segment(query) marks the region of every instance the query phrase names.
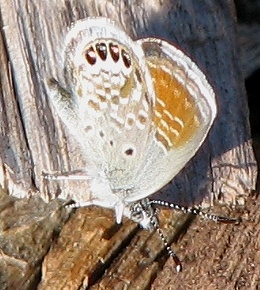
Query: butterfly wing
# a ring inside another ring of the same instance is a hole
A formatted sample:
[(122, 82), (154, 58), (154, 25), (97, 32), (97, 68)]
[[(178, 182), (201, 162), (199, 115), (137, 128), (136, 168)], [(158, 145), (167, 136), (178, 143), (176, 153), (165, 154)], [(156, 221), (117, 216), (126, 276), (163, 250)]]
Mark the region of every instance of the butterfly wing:
[(185, 165), (195, 154), (206, 137), (209, 130), (215, 118), (217, 110), (216, 105), (215, 95), (205, 76), (193, 61), (181, 51), (167, 42), (157, 39), (143, 39), (138, 41), (142, 46), (146, 56), (147, 63), (153, 82), (156, 98), (155, 104), (153, 110), (152, 131), (151, 129), (149, 146), (146, 151), (142, 166), (142, 170), (138, 174), (134, 184), (135, 192), (128, 196), (127, 201), (131, 202), (147, 196), (155, 192), (160, 189), (170, 181)]
[[(64, 68), (67, 91), (59, 89), (59, 93), (55, 92), (51, 96), (58, 114), (70, 132), (80, 144), (86, 159), (89, 173), (98, 172), (102, 173), (109, 183), (111, 188), (114, 192), (119, 191), (118, 196), (123, 200), (127, 187), (132, 184), (138, 171), (142, 170), (140, 167), (145, 151), (148, 146), (148, 140), (152, 122), (152, 108), (155, 101), (155, 96), (152, 87), (152, 80), (146, 62), (144, 53), (140, 44), (132, 40), (123, 30), (110, 20), (105, 18), (88, 18), (76, 22), (67, 35), (64, 56)], [(95, 194), (95, 187), (92, 194), (101, 197), (100, 192)], [(92, 174), (90, 178), (96, 178)]]

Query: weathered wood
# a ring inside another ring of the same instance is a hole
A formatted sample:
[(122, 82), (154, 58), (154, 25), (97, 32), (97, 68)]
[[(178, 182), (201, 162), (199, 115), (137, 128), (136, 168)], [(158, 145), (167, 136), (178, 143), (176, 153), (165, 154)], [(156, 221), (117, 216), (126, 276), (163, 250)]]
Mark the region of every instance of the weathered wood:
[[(256, 165), (252, 151), (243, 78), (239, 65), (239, 54), (235, 24), (235, 14), (232, 1), (214, 0), (197, 3), (189, 0), (155, 2), (141, 1), (133, 5), (132, 1), (55, 1), (10, 1), (0, 0), (0, 11), (3, 28), (0, 37), (0, 51), (1, 143), (1, 185), (15, 196), (25, 196), (38, 195), (48, 200), (58, 196), (65, 199), (75, 191), (87, 194), (87, 183), (43, 183), (42, 171), (63, 171), (82, 168), (84, 161), (75, 143), (64, 129), (49, 103), (45, 81), (52, 76), (62, 81), (61, 53), (67, 28), (73, 21), (89, 16), (106, 16), (120, 22), (129, 34), (135, 38), (150, 36), (161, 37), (173, 42), (186, 51), (198, 64), (207, 75), (216, 92), (219, 112), (208, 139), (200, 151), (164, 192), (164, 198), (185, 205), (204, 203), (210, 204), (217, 200), (230, 205), (243, 204), (249, 193), (255, 185)], [(129, 221), (108, 240), (103, 238), (103, 232), (114, 224), (113, 213), (99, 209), (79, 209), (63, 230), (59, 239), (50, 252), (43, 265), (43, 277), (39, 289), (65, 289), (65, 280), (69, 289), (76, 289), (88, 285), (96, 289), (147, 289), (156, 277), (154, 289), (189, 288), (193, 280), (198, 285), (208, 285), (207, 289), (215, 289), (231, 278), (233, 286), (242, 281), (244, 273), (238, 263), (249, 258), (252, 263), (244, 267), (251, 267), (260, 258), (253, 254), (260, 248), (253, 238), (243, 243), (244, 234), (253, 231), (259, 234), (257, 210), (252, 209), (252, 224), (248, 223), (239, 226), (213, 225), (204, 225), (202, 221), (197, 221), (194, 227), (200, 233), (193, 236), (193, 231), (175, 247), (184, 264), (185, 272), (175, 275), (172, 261), (168, 261), (163, 272), (159, 271), (165, 261), (156, 258), (162, 248), (161, 242), (156, 235), (143, 231), (133, 238), (137, 226)], [(18, 249), (18, 253), (7, 251), (3, 243), (0, 244), (3, 256), (22, 265), (18, 276), (8, 275), (2, 281), (3, 289), (22, 285), (21, 289), (26, 289), (35, 284), (40, 262), (52, 241), (51, 234), (58, 228), (56, 224), (65, 220), (67, 213), (55, 219), (50, 213), (56, 208), (30, 199), (23, 215), (34, 220), (31, 214), (37, 207), (44, 207), (46, 216), (37, 227), (49, 229), (45, 239), (37, 239), (37, 246), (43, 245), (44, 250), (40, 252), (26, 240), (19, 238), (36, 256), (34, 260), (20, 260), (23, 252)], [(167, 239), (171, 241), (175, 232), (176, 222), (169, 226), (170, 212), (162, 220), (165, 225)], [(252, 286), (257, 285), (258, 270), (251, 268), (246, 285)], [(20, 237), (21, 229), (13, 227), (12, 236), (6, 238), (15, 248), (14, 239)], [(104, 267), (109, 269), (100, 281), (96, 281), (96, 276)], [(113, 263), (111, 257), (118, 255), (129, 242), (126, 252)], [(42, 237), (45, 230), (40, 233), (30, 229), (32, 237)], [(184, 257), (195, 254), (194, 263)], [(243, 258), (238, 254), (240, 246), (245, 252)], [(6, 233), (4, 227), (0, 233), (1, 241)], [(221, 277), (221, 266), (226, 270)], [(211, 273), (211, 277), (205, 277), (205, 273)], [(14, 206), (13, 212), (21, 210)], [(7, 217), (3, 217), (4, 222), (8, 222)], [(230, 248), (225, 244), (230, 241)], [(139, 249), (148, 252), (143, 254)], [(26, 280), (34, 282), (27, 284)]]
[(243, 221), (239, 226), (221, 225), (209, 223), (198, 219), (193, 224), (178, 246), (180, 247), (178, 252), (184, 260), (186, 265), (184, 271), (176, 276), (172, 274), (170, 259), (166, 263), (163, 270), (154, 282), (152, 288), (153, 290), (176, 289), (205, 289), (209, 290), (222, 289), (258, 289), (260, 285), (260, 270), (259, 266), (260, 256), (260, 241), (259, 237), (260, 233), (259, 220), (260, 222), (259, 200), (253, 199), (248, 200), (242, 216)]
[[(93, 208), (78, 209), (76, 213), (63, 228), (60, 234), (59, 240), (47, 256), (43, 264), (43, 279), (38, 289), (64, 289), (66, 285), (69, 285), (69, 289), (78, 289), (83, 286), (92, 289), (123, 289), (126, 287), (131, 287), (128, 289), (147, 289), (154, 279), (158, 270), (163, 263), (162, 254), (166, 257), (163, 244), (157, 233), (153, 233), (138, 229), (136, 224), (128, 220), (124, 220), (123, 226), (113, 233), (114, 222), (114, 218), (110, 211), (92, 207)], [(161, 228), (171, 243), (179, 234), (181, 229), (186, 221), (181, 214), (173, 223), (173, 215), (169, 210), (165, 210), (160, 215), (163, 222)], [(175, 274), (174, 264), (172, 260), (172, 270)], [(100, 274), (103, 274), (101, 281)]]
[(0, 190), (0, 244), (1, 248), (0, 255), (0, 289), (35, 289), (40, 277), (41, 267), (42, 260), (48, 251), (51, 245), (55, 240), (60, 229), (68, 217), (68, 211), (56, 200), (48, 204), (42, 202), (38, 196), (30, 199), (16, 199), (9, 196), (2, 190)]
[(260, 65), (260, 24), (251, 24), (253, 25), (240, 24), (238, 27), (239, 42), (241, 46), (241, 50), (243, 54), (242, 59), (242, 65), (245, 78), (246, 77), (248, 77), (258, 69), (259, 69)]

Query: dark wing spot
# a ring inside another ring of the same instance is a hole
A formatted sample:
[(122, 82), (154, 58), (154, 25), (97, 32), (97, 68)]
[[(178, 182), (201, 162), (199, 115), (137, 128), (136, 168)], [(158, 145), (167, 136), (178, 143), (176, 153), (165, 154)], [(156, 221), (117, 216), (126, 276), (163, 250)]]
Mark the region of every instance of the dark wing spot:
[(122, 53), (122, 58), (126, 68), (129, 68), (131, 65), (131, 59), (129, 55), (126, 51), (122, 49), (121, 55)]
[(109, 43), (109, 50), (112, 58), (116, 63), (119, 59), (119, 49), (118, 45), (112, 44), (114, 43)]
[(105, 61), (107, 58), (107, 48), (105, 43), (97, 43), (96, 45), (96, 49), (98, 54), (103, 61)]
[(94, 47), (91, 47), (87, 49), (85, 53), (85, 57), (87, 61), (90, 65), (94, 65), (96, 62), (96, 54), (93, 48)]
[(132, 148), (128, 148), (130, 149), (125, 150), (125, 154), (129, 156), (132, 156), (134, 151)]

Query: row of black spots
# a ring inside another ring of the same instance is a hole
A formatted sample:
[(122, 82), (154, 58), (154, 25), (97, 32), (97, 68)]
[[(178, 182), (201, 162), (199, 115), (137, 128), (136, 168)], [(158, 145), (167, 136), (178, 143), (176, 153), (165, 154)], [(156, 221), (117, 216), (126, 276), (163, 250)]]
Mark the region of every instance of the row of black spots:
[(111, 42), (107, 45), (106, 43), (102, 42), (95, 44), (95, 49), (92, 45), (87, 49), (85, 53), (85, 57), (87, 61), (90, 65), (95, 65), (98, 56), (101, 60), (106, 61), (108, 54), (108, 50), (110, 54), (115, 63), (117, 63), (121, 57), (126, 68), (128, 68), (132, 65), (130, 54), (123, 49), (120, 50), (120, 49), (118, 45)]

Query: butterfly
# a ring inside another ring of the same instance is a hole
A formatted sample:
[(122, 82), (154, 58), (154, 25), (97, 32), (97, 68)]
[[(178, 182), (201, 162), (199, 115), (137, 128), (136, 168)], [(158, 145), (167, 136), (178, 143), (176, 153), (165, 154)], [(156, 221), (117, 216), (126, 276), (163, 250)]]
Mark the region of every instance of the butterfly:
[[(65, 87), (53, 78), (49, 80), (49, 96), (56, 112), (70, 133), (79, 144), (87, 164), (85, 169), (65, 174), (45, 174), (47, 179), (78, 179), (87, 180), (91, 197), (78, 196), (76, 192), (71, 196), (77, 206), (97, 205), (106, 208), (114, 209), (117, 223), (121, 222), (123, 215), (139, 223), (144, 229), (158, 228), (158, 222), (152, 204), (167, 205), (164, 201), (152, 201), (148, 198), (172, 180), (195, 154), (205, 139), (216, 116), (217, 110), (215, 94), (205, 75), (187, 55), (173, 45), (163, 40), (155, 38), (145, 38), (133, 41), (118, 24), (107, 18), (87, 18), (73, 23), (66, 37), (63, 58)], [(170, 250), (165, 240), (163, 240), (170, 254), (175, 259), (177, 270), (181, 270), (181, 264), (174, 252)], [(197, 214), (201, 213), (196, 209), (188, 209), (174, 204), (174, 208)], [(215, 220), (216, 216), (204, 215)], [(231, 220), (222, 218), (226, 222)]]

